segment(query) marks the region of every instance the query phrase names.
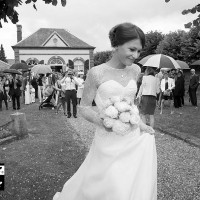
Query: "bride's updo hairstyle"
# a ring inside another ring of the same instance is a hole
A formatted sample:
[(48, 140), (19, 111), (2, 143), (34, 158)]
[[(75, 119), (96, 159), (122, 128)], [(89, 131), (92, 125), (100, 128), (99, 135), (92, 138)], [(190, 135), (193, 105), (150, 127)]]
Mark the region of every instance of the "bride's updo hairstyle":
[(115, 26), (110, 30), (109, 34), (109, 38), (111, 42), (111, 46), (114, 47), (116, 47), (124, 44), (125, 43), (135, 39), (140, 39), (143, 48), (145, 44), (145, 35), (143, 31), (138, 27), (135, 25), (131, 23), (123, 23)]

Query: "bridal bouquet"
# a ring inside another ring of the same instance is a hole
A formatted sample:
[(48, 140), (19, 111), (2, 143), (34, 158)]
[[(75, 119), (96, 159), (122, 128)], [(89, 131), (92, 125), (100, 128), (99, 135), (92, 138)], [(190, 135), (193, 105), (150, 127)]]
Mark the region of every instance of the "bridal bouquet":
[(105, 107), (102, 114), (101, 113), (101, 117), (103, 121), (103, 125), (107, 128), (114, 132), (118, 135), (125, 135), (133, 128), (137, 128), (140, 121), (139, 111), (137, 107), (132, 103), (131, 99), (127, 97), (122, 97), (116, 96), (108, 99), (105, 103)]

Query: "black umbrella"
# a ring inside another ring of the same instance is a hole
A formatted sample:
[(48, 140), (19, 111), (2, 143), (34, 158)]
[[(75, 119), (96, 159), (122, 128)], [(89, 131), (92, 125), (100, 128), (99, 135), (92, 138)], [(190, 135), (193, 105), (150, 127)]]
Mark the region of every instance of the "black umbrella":
[(6, 74), (0, 73), (0, 77), (4, 77), (5, 75)]
[(29, 66), (27, 64), (23, 63), (17, 63), (13, 64), (10, 68), (11, 69), (15, 69), (20, 70), (18, 69), (24, 70), (29, 69)]
[(4, 72), (3, 73), (17, 74), (21, 74), (19, 75), (23, 74), (19, 71), (15, 69), (6, 69), (2, 71)]

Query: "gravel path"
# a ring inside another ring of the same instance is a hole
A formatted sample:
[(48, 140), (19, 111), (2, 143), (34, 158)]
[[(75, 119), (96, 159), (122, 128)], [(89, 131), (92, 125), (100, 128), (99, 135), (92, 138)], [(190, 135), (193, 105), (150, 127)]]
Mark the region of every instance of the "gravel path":
[[(20, 112), (25, 112), (27, 118), (29, 131), (29, 137), (22, 140), (18, 140), (11, 143), (0, 146), (0, 161), (5, 164), (6, 174), (5, 187), (5, 191), (0, 193), (0, 200), (51, 200), (56, 191), (60, 191), (65, 183), (76, 171), (84, 160), (92, 141), (95, 129), (94, 125), (86, 121), (78, 114), (78, 118), (74, 119), (73, 117), (69, 119), (64, 116), (61, 112), (55, 116), (55, 110), (46, 109), (39, 111), (37, 103), (29, 106), (25, 106)], [(200, 200), (200, 149), (189, 145), (183, 141), (161, 133), (157, 132), (155, 133), (158, 157), (158, 200)]]
[[(196, 147), (193, 147), (181, 140), (179, 140), (168, 135), (158, 132), (157, 131), (155, 135), (156, 139), (156, 143), (158, 160), (158, 200), (200, 200), (200, 149)], [(73, 133), (76, 133), (75, 138), (81, 140), (84, 145), (89, 149), (91, 143), (93, 138), (95, 126), (85, 120), (79, 115), (77, 119), (71, 118), (67, 121), (73, 126), (76, 131)]]

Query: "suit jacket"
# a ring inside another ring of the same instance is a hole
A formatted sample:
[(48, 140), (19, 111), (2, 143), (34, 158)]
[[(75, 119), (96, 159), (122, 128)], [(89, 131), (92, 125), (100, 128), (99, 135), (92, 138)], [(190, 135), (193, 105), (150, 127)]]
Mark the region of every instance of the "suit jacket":
[(190, 77), (189, 89), (197, 89), (199, 84), (199, 76), (195, 74), (194, 75)]
[(37, 88), (38, 87), (37, 80), (34, 76), (31, 81), (31, 85), (35, 88)]
[(20, 88), (22, 85), (21, 81), (18, 79), (17, 80), (18, 82), (16, 84), (17, 88), (15, 90), (14, 87), (14, 81), (12, 80), (10, 84), (10, 95), (13, 96), (13, 95), (20, 96), (21, 95), (21, 91)]

